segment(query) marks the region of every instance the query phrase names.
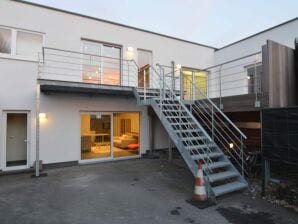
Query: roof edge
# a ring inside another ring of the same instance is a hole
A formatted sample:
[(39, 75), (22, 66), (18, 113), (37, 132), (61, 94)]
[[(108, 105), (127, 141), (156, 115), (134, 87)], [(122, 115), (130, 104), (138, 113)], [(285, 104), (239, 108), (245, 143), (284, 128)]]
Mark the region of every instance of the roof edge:
[(298, 17), (294, 17), (296, 18), (291, 19), (279, 24), (266, 29), (256, 33), (248, 36), (244, 38), (237, 41), (231, 43), (219, 48), (216, 48), (215, 51), (218, 51), (231, 46), (246, 40), (250, 38), (254, 37), (258, 35), (274, 29), (276, 28), (284, 25), (295, 21), (296, 20), (298, 20)]
[(195, 42), (164, 34), (158, 33), (153, 31), (147, 30), (140, 28), (119, 23), (103, 19), (74, 12), (49, 6), (31, 2), (29, 2), (25, 0), (9, 0), (15, 2), (29, 5), (33, 6), (47, 9), (64, 13), (81, 17), (106, 23), (127, 28), (132, 29), (139, 31), (148, 33), (167, 38), (183, 42), (196, 45), (198, 46), (210, 48), (216, 50), (218, 48), (203, 44), (202, 44)]

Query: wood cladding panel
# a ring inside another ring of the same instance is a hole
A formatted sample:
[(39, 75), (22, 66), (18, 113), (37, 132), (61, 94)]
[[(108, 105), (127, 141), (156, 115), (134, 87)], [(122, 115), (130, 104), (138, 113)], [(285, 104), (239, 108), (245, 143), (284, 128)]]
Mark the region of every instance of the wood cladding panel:
[(269, 107), (283, 107), (292, 106), (296, 104), (296, 81), (295, 70), (294, 49), (285, 46), (275, 42), (268, 40), (267, 45), (264, 49), (265, 50), (264, 54), (267, 58), (263, 58), (263, 62), (269, 79), (269, 89), (268, 87), (269, 95)]

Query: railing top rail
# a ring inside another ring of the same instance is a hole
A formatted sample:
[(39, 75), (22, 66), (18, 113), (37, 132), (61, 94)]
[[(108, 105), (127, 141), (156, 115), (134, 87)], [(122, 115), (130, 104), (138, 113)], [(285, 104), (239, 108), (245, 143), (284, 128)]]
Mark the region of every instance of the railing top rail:
[(207, 95), (203, 93), (196, 84), (191, 81), (188, 77), (184, 77), (185, 80), (186, 78), (189, 82), (193, 83), (192, 84), (195, 88), (197, 90), (201, 93), (204, 98), (205, 96), (205, 100), (206, 98), (210, 104), (225, 118), (228, 123), (234, 127), (237, 132), (245, 139), (247, 139), (246, 135), (227, 117), (222, 111), (206, 96)]
[(259, 51), (248, 55), (246, 55), (242, 57), (241, 57), (231, 60), (218, 64), (202, 69), (202, 71), (206, 71), (213, 68), (225, 65), (226, 64), (227, 64), (240, 60), (256, 55), (262, 53), (262, 51)]
[(131, 60), (120, 58), (116, 58), (112, 57), (104, 56), (93, 54), (86, 53), (75, 51), (67, 50), (56, 48), (47, 47), (43, 47), (42, 50), (43, 57), (46, 53), (45, 54), (45, 50), (50, 50), (62, 52), (77, 54), (89, 56), (104, 58), (111, 59), (119, 60), (123, 61), (132, 62), (137, 66), (138, 69), (139, 67), (135, 61), (136, 60), (130, 59)]

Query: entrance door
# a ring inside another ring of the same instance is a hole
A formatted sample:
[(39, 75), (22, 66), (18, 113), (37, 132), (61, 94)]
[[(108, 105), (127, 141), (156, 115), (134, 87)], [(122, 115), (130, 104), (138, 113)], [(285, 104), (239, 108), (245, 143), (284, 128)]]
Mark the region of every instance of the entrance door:
[(200, 89), (203, 94), (207, 95), (207, 73), (203, 71), (200, 71), (184, 69), (183, 70), (182, 72), (184, 77), (183, 80), (183, 89), (185, 93), (184, 98), (186, 100), (195, 100), (202, 99), (203, 95), (197, 90), (193, 87), (192, 83), (193, 83)]
[(21, 112), (11, 113), (8, 112), (4, 114), (5, 126), (5, 132), (6, 136), (5, 140), (4, 161), (4, 170), (23, 169), (28, 167), (28, 144), (29, 140), (28, 135), (28, 113), (23, 113)]
[(112, 144), (113, 144), (111, 140), (112, 136), (112, 114), (106, 113), (89, 113), (85, 112), (81, 114), (81, 161), (95, 161), (103, 159), (110, 159), (112, 156)]
[(147, 50), (138, 49), (138, 65), (140, 69), (138, 75), (138, 87), (142, 88), (146, 86), (148, 89), (150, 85), (150, 73), (149, 75), (150, 70), (149, 67), (152, 63), (152, 52)]

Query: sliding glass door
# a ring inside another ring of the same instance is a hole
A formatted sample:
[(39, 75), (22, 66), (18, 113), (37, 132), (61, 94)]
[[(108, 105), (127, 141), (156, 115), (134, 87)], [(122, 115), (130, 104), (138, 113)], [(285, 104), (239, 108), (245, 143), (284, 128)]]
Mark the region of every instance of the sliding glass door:
[(80, 157), (80, 162), (89, 162), (121, 158), (124, 157), (129, 157), (138, 156), (140, 153), (140, 112), (118, 112), (114, 113), (100, 112), (82, 112), (80, 115), (81, 125), (80, 136), (81, 140)]
[(83, 53), (82, 57), (83, 63), (82, 70), (82, 78), (83, 82), (90, 83), (108, 85), (120, 85), (121, 79), (120, 81), (121, 71), (121, 47), (116, 45), (111, 45), (102, 43), (87, 41), (83, 41)]
[(82, 113), (81, 116), (81, 160), (95, 160), (99, 159), (110, 158), (112, 155), (111, 147), (112, 148), (111, 142), (112, 130), (112, 115), (108, 113)]

